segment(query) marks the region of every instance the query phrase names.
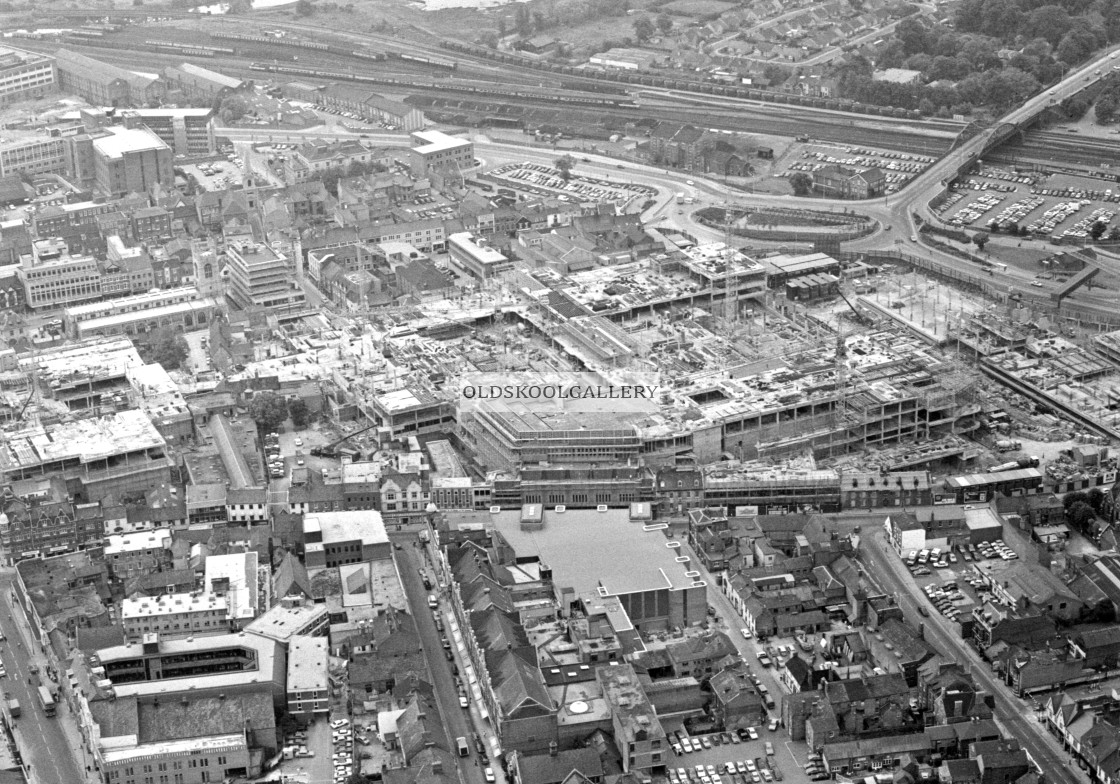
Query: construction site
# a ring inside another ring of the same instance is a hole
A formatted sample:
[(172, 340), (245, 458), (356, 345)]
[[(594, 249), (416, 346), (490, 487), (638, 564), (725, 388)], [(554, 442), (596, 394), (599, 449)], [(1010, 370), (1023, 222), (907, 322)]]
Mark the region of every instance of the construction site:
[[(566, 277), (545, 269), (513, 271), (476, 296), (393, 310), (307, 348), (309, 367), (290, 358), (276, 371), (333, 381), (327, 399), (337, 415), (377, 423), (369, 441), (424, 435), (456, 427), (472, 473), (504, 470), (536, 453), (530, 442), (544, 438), (567, 461), (595, 460), (620, 449), (650, 467), (735, 461), (764, 467), (807, 458), (812, 467), (848, 471), (928, 471), (944, 474), (983, 471), (1026, 452), (999, 448), (997, 441), (1048, 445), (1046, 459), (1065, 459), (1074, 445), (1120, 439), (1115, 359), (1102, 350), (1120, 341), (1077, 344), (1048, 329), (1015, 303), (997, 306), (976, 291), (965, 291), (905, 268), (840, 262), (826, 254), (750, 256), (717, 243)], [(567, 415), (562, 424), (539, 422), (527, 428), (497, 413), (459, 422), (457, 381), (465, 372), (597, 372), (607, 381), (620, 370), (659, 371), (663, 389), (660, 411), (605, 423)], [(484, 454), (471, 454), (471, 445), (489, 444)]]

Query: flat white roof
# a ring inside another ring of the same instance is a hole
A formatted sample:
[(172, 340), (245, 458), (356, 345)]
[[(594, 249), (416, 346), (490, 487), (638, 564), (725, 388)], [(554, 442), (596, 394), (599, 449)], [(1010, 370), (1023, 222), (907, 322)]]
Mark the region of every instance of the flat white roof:
[(126, 154), (153, 150), (169, 150), (168, 146), (155, 134), (146, 128), (127, 128), (118, 126), (108, 127), (110, 135), (94, 139), (93, 145), (97, 152), (108, 158), (114, 159), (121, 158)]
[(456, 137), (434, 130), (414, 131), (412, 137), (414, 145), (413, 149), (418, 153), (425, 154), (465, 147), (471, 144), (469, 140)]
[(304, 534), (320, 532), (323, 544), (353, 541), (360, 541), (363, 545), (385, 543), (389, 541), (383, 520), (379, 512), (371, 510), (357, 510), (309, 514), (304, 517)]
[(205, 563), (205, 583), (207, 590), (213, 591), (213, 581), (223, 579), (229, 580), (230, 619), (256, 617), (258, 556), (254, 550), (247, 552), (207, 556)]
[(328, 689), (328, 646), (326, 637), (298, 635), (290, 639), (288, 649), (287, 674), (287, 692), (324, 690)]
[(106, 556), (131, 552), (139, 552), (145, 550), (170, 547), (172, 537), (170, 529), (157, 529), (149, 531), (141, 531), (132, 533), (110, 535), (104, 551)]
[(124, 599), (120, 604), (121, 619), (152, 617), (182, 613), (220, 611), (224, 613), (228, 608), (227, 599), (207, 592), (199, 593), (180, 593), (163, 595), (156, 597), (145, 597), (134, 599)]

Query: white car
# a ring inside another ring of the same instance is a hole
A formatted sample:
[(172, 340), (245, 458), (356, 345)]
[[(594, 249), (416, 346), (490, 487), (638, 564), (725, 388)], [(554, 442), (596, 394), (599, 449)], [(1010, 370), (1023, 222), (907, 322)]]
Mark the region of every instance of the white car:
[(484, 769), (484, 773), (485, 781), (492, 784), (496, 780), (494, 772), (492, 768), (488, 766)]
[(752, 634), (749, 629), (745, 628), (741, 628), (741, 634), (744, 639), (752, 639)]

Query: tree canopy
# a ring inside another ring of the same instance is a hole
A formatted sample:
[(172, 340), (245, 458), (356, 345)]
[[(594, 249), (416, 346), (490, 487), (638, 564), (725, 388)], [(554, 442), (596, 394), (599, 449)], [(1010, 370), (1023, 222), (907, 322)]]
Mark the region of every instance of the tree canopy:
[(288, 407), (286, 401), (280, 396), (275, 393), (266, 391), (255, 394), (249, 404), (249, 415), (263, 432), (276, 432), (282, 424), (288, 417)]

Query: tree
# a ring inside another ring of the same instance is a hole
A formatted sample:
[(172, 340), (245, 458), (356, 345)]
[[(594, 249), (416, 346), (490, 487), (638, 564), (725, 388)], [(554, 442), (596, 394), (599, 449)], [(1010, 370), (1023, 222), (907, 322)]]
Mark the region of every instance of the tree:
[(1068, 516), (1070, 508), (1075, 504), (1080, 503), (1088, 503), (1089, 499), (1086, 493), (1079, 491), (1068, 493), (1063, 497), (1063, 507)]
[(575, 164), (575, 159), (569, 155), (564, 155), (554, 161), (554, 166), (560, 173), (561, 178), (566, 182), (571, 178), (571, 171)]
[(804, 172), (794, 172), (789, 179), (790, 184), (793, 189), (795, 194), (799, 196), (806, 196), (812, 191), (813, 180), (811, 176)]
[(661, 13), (656, 19), (656, 25), (659, 31), (664, 35), (665, 35), (671, 32), (673, 25), (672, 19), (667, 14)]
[(300, 727), (298, 720), (291, 714), (284, 710), (281, 714), (278, 724), (282, 732), (285, 736), (290, 735), (298, 730)]
[(276, 432), (288, 416), (288, 409), (285, 400), (274, 392), (258, 392), (252, 399), (249, 406), (249, 415), (263, 432)]
[(1106, 92), (1098, 98), (1094, 109), (1095, 115), (1095, 120), (1097, 124), (1107, 124), (1111, 122), (1120, 105), (1120, 100), (1117, 95), (1112, 92)]
[(1097, 45), (1096, 39), (1093, 34), (1083, 30), (1072, 30), (1063, 37), (1058, 45), (1056, 52), (1057, 59), (1069, 65), (1079, 64), (1090, 57)]
[(230, 0), (227, 13), (231, 15), (241, 15), (249, 13), (252, 9), (250, 0)]
[(788, 71), (780, 66), (775, 64), (767, 64), (763, 70), (763, 76), (771, 86), (778, 86), (785, 82), (788, 77)]
[(983, 232), (979, 232), (972, 236), (972, 241), (982, 253), (985, 246), (990, 238), (989, 234)]
[(180, 368), (189, 355), (189, 348), (183, 336), (166, 328), (156, 332), (150, 344), (150, 348), (148, 352), (148, 357), (152, 363), (160, 364), (166, 370), (172, 370)]
[(1031, 38), (1043, 38), (1052, 46), (1057, 46), (1059, 42), (1070, 29), (1071, 23), (1069, 13), (1059, 5), (1050, 4), (1041, 6), (1031, 11), (1026, 21), (1026, 26), (1023, 32)]
[(242, 118), (248, 113), (250, 108), (248, 103), (242, 96), (234, 94), (223, 99), (219, 107), (219, 119), (224, 123), (228, 124), (236, 122)]
[(635, 38), (640, 42), (644, 42), (653, 36), (655, 32), (654, 24), (648, 16), (642, 16), (634, 21), (634, 30)]
[(1100, 488), (1094, 487), (1089, 490), (1087, 496), (1087, 502), (1095, 513), (1101, 513), (1104, 507), (1105, 500), (1105, 496), (1103, 492)]
[(1089, 234), (1094, 241), (1099, 240), (1105, 233), (1108, 227), (1106, 222), (1098, 220), (1091, 225), (1089, 229)]
[(497, 21), (497, 34), (499, 38), (504, 38), (508, 32), (507, 27), (506, 20), (503, 18), (499, 18)]
[(348, 778), (346, 784), (368, 784), (369, 780), (366, 776), (358, 772), (353, 772)]
[(1088, 503), (1078, 502), (1068, 509), (1066, 514), (1068, 523), (1075, 529), (1081, 531), (1086, 531), (1089, 527), (1090, 523), (1096, 518), (1092, 508)]
[(307, 405), (302, 399), (296, 398), (291, 401), (288, 405), (288, 414), (293, 422), (293, 426), (298, 430), (304, 429), (310, 421), (311, 413)]
[(295, 9), (297, 16), (311, 16), (314, 12), (314, 8), (311, 0), (298, 0), (296, 4)]

